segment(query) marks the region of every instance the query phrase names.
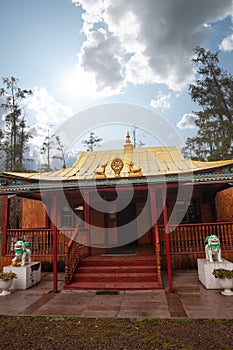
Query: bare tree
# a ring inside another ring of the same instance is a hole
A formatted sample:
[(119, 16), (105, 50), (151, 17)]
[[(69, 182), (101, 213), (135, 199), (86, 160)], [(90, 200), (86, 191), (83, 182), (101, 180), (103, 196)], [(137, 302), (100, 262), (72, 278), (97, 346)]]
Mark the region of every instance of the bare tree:
[[(40, 150), (40, 153), (45, 155), (46, 157), (46, 163), (42, 164), (41, 169), (43, 171), (50, 171), (52, 170), (51, 161), (53, 159), (57, 159), (61, 160), (63, 164), (63, 168), (66, 168), (64, 147), (60, 140), (59, 136), (51, 133), (50, 129), (48, 129), (47, 134)], [(57, 155), (53, 153), (59, 150), (60, 154), (61, 155)]]
[(89, 139), (85, 140), (82, 141), (82, 144), (86, 145), (87, 149), (87, 151), (93, 152), (94, 151), (94, 147), (99, 146), (102, 140), (102, 138), (100, 138), (93, 132), (89, 132)]

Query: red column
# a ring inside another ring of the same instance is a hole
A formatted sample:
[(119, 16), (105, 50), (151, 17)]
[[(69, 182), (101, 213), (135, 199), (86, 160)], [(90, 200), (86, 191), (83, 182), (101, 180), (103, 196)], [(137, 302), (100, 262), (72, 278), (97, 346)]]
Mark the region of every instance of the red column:
[(47, 207), (45, 210), (45, 227), (48, 228), (50, 227), (50, 221), (49, 216), (47, 211), (48, 209)]
[(158, 277), (158, 285), (162, 286), (163, 285), (162, 281), (161, 270), (160, 249), (160, 245), (159, 232), (157, 222), (157, 218), (156, 201), (156, 197), (155, 188), (149, 188), (150, 194), (151, 213), (152, 227), (154, 253), (156, 258), (157, 271)]
[(91, 255), (91, 242), (90, 221), (90, 214), (89, 197), (89, 192), (85, 192), (84, 195), (84, 216), (85, 228), (87, 229), (88, 233), (88, 254)]
[(163, 210), (164, 226), (165, 238), (166, 254), (167, 268), (168, 278), (169, 292), (173, 292), (172, 279), (171, 261), (170, 246), (169, 240), (168, 223), (168, 219), (166, 203), (166, 199), (164, 190), (162, 187), (162, 192)]
[(3, 207), (2, 224), (2, 253), (1, 251), (2, 256), (6, 255), (7, 235), (8, 222), (9, 216), (9, 200), (7, 195), (4, 195), (3, 202)]
[(55, 193), (54, 192), (52, 203), (52, 220), (53, 238), (53, 292), (56, 293), (57, 293), (58, 289), (57, 282), (57, 197)]
[(156, 245), (159, 241), (158, 231), (157, 222), (156, 207), (156, 203), (155, 190), (154, 188), (150, 188), (149, 190), (150, 196), (151, 213), (152, 229), (152, 235), (153, 247), (155, 248)]

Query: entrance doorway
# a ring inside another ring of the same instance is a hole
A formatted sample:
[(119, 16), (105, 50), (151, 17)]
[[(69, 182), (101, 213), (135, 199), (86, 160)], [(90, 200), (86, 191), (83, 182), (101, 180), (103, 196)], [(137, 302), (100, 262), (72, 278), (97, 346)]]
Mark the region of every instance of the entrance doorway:
[(138, 240), (137, 225), (136, 219), (137, 215), (136, 210), (136, 206), (135, 202), (130, 202), (129, 205), (122, 210), (117, 213), (117, 229), (118, 241), (118, 245), (122, 245), (131, 244), (137, 245)]

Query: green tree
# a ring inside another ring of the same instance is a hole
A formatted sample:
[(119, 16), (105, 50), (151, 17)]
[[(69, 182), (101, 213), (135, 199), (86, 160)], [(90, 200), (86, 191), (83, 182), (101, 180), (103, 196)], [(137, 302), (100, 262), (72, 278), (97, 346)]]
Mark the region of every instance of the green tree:
[(197, 117), (195, 123), (198, 129), (196, 137), (187, 138), (186, 145), (183, 150), (186, 156), (191, 156), (192, 159), (207, 160), (215, 160), (232, 159), (233, 127), (232, 123), (233, 119), (233, 76), (229, 73), (219, 67), (219, 55), (220, 51), (213, 53), (202, 48), (198, 47), (194, 50), (196, 57), (191, 61), (198, 67), (196, 80), (194, 84), (190, 84), (189, 89), (192, 100), (198, 103), (201, 108), (200, 111), (194, 112)]
[(23, 170), (24, 153), (27, 149), (27, 144), (30, 136), (28, 132), (27, 133), (26, 123), (22, 106), (22, 102), (27, 96), (32, 94), (32, 91), (29, 89), (21, 89), (18, 85), (19, 80), (12, 76), (7, 78), (1, 78), (4, 86), (0, 90), (0, 94), (3, 98), (3, 102), (0, 104), (0, 108), (3, 110), (5, 119), (5, 126), (4, 130), (1, 130), (1, 144), (2, 154), (4, 161), (5, 166), (5, 170), (10, 171), (19, 171)]
[(102, 140), (102, 138), (100, 138), (93, 132), (89, 132), (89, 139), (85, 140), (82, 141), (82, 144), (86, 145), (87, 149), (87, 151), (93, 152), (94, 151), (94, 147), (99, 146)]

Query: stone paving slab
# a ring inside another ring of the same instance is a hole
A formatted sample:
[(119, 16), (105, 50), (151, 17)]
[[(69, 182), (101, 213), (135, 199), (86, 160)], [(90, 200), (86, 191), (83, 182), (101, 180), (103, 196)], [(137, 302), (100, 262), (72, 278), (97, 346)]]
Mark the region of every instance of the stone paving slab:
[(13, 291), (10, 295), (0, 297), (0, 315), (33, 315), (56, 316), (71, 316), (101, 318), (105, 317), (122, 318), (182, 318), (186, 317), (193, 318), (222, 318), (233, 319), (233, 297), (221, 295), (220, 290), (207, 290), (198, 280), (197, 270), (183, 270), (173, 272), (173, 281), (174, 293), (169, 293), (167, 283), (166, 275), (163, 276), (165, 290), (131, 291), (120, 291), (115, 295), (96, 294), (95, 290), (80, 290), (76, 291), (68, 290), (63, 290), (63, 274), (59, 274), (58, 279), (58, 287), (60, 291), (57, 293), (53, 293), (53, 277), (51, 273), (43, 274), (41, 283), (29, 289)]

